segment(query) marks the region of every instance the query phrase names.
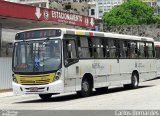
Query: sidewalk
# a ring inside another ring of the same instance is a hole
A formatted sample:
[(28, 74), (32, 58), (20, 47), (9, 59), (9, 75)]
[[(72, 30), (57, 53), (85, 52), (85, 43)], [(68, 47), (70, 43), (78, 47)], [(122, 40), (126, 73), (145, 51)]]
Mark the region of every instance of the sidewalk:
[(3, 97), (15, 96), (14, 95), (14, 94), (12, 90), (13, 89), (8, 89), (6, 90), (0, 90), (0, 98)]
[(2, 89), (4, 90), (0, 90), (0, 93), (9, 92), (13, 91), (11, 90), (13, 89)]

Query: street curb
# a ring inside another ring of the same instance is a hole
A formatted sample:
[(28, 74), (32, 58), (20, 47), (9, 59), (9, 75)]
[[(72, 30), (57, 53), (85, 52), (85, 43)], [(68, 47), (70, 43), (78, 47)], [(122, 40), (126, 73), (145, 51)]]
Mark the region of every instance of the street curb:
[(14, 94), (12, 90), (13, 89), (3, 89), (5, 90), (0, 90), (0, 98), (9, 97), (14, 96)]
[(14, 90), (11, 89), (2, 89), (1, 91), (0, 89), (0, 93), (10, 92)]

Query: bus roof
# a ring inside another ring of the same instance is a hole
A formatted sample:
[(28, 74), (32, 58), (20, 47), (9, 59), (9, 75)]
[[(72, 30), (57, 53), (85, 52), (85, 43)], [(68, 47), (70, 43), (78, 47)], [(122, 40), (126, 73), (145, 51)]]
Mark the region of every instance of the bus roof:
[(63, 34), (67, 34), (80, 35), (91, 36), (106, 37), (112, 38), (127, 39), (131, 40), (146, 41), (154, 41), (154, 39), (149, 37), (143, 37), (130, 35), (120, 34), (105, 32), (101, 32), (86, 30), (73, 29), (63, 28), (54, 28), (48, 27), (46, 28), (38, 28), (26, 30), (18, 32), (19, 33), (25, 32), (38, 30), (53, 29), (58, 29), (62, 30)]
[[(100, 32), (94, 31), (84, 30), (70, 29), (64, 29), (66, 32), (66, 34), (73, 34), (77, 35), (75, 34), (80, 35), (86, 35), (91, 36), (89, 35), (93, 36), (104, 37), (114, 38), (125, 39), (129, 39), (130, 41), (130, 39), (134, 40), (145, 41), (154, 41), (154, 39), (149, 37), (143, 37), (130, 35), (120, 34), (105, 32)], [(87, 34), (90, 33), (91, 32), (91, 34)]]

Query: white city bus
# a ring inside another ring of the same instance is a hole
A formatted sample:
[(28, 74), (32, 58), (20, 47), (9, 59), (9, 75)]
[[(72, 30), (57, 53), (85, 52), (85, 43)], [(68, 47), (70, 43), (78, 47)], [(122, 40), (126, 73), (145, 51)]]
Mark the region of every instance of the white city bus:
[(17, 33), (15, 38), (13, 58), (12, 68), (13, 72), (13, 91), (18, 94), (22, 93), (26, 94), (31, 93), (38, 94), (44, 100), (50, 99), (52, 95), (56, 93), (73, 92), (77, 92), (78, 95), (85, 97), (91, 94), (93, 89), (96, 89), (98, 91), (104, 90), (111, 86), (123, 85), (127, 87), (137, 88), (139, 83), (156, 77), (156, 65), (154, 44), (154, 40), (151, 38), (109, 33), (89, 31), (85, 30), (80, 30), (61, 28), (43, 28), (41, 29), (34, 29), (21, 32)]

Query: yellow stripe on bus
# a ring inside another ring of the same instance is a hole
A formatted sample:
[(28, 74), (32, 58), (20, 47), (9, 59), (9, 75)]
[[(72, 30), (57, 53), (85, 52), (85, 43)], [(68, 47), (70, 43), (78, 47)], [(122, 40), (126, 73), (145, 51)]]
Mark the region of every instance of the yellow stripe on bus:
[(52, 82), (53, 82), (55, 75), (55, 73), (49, 73), (49, 74), (35, 75), (21, 75), (17, 74), (15, 75), (16, 77), (17, 83), (20, 84), (33, 84), (31, 85), (38, 84), (48, 84)]

